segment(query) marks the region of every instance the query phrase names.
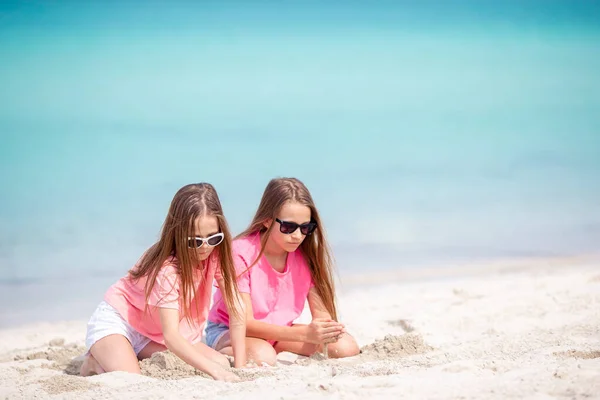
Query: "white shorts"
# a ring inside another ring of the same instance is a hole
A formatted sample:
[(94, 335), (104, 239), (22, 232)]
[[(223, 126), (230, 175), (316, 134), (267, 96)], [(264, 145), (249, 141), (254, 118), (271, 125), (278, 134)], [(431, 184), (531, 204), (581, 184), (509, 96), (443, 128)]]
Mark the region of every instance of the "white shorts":
[(136, 355), (148, 344), (151, 340), (138, 332), (125, 321), (116, 309), (103, 300), (98, 306), (90, 318), (87, 325), (87, 330), (85, 343), (87, 349), (86, 354), (88, 354), (91, 348), (96, 342), (105, 337), (110, 335), (117, 334), (124, 336), (131, 344)]

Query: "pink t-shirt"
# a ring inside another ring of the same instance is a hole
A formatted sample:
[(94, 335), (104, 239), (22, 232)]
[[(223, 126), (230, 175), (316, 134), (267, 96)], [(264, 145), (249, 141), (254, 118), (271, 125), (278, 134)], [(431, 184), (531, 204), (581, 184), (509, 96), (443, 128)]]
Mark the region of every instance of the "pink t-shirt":
[[(158, 343), (164, 344), (164, 340), (158, 308), (168, 308), (180, 310), (180, 320), (179, 331), (185, 339), (194, 344), (201, 340), (202, 333), (207, 317), (212, 289), (212, 283), (214, 278), (220, 279), (220, 271), (217, 271), (218, 262), (211, 257), (207, 263), (207, 268), (197, 269), (194, 278), (194, 286), (196, 290), (196, 297), (192, 299), (190, 310), (192, 319), (196, 324), (190, 324), (183, 314), (183, 301), (180, 290), (180, 277), (176, 259), (172, 257), (166, 260), (158, 275), (154, 286), (147, 301), (144, 293), (147, 277), (135, 281), (128, 275), (122, 278), (110, 287), (105, 295), (104, 300), (116, 309), (120, 314), (136, 331)], [(146, 312), (146, 304), (150, 305)]]
[[(279, 272), (273, 269), (263, 253), (260, 259), (253, 267), (246, 271), (248, 267), (254, 262), (260, 251), (260, 237), (257, 233), (233, 241), (232, 249), (235, 268), (238, 276), (237, 283), (240, 292), (250, 294), (252, 303), (254, 318), (259, 321), (281, 326), (291, 326), (293, 321), (300, 316), (304, 308), (310, 288), (314, 286), (309, 267), (302, 254), (300, 249), (288, 254), (286, 266), (283, 272)], [(208, 318), (211, 322), (229, 325), (229, 316), (220, 290), (217, 289), (213, 298), (214, 304)]]

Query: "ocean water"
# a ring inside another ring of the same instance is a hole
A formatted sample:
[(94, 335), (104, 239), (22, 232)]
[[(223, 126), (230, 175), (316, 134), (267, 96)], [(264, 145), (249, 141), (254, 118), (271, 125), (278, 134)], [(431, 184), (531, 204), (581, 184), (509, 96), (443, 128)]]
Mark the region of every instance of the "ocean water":
[(591, 1), (531, 1), (526, 2), (434, 1), (363, 2), (197, 2), (89, 2), (2, 2), (0, 15), (0, 327), (46, 319), (86, 318), (109, 284), (121, 276), (157, 237), (171, 198), (179, 187), (191, 182), (210, 181), (217, 188), (233, 232), (239, 232), (249, 223), (269, 178), (294, 175), (306, 182), (322, 213), (341, 275), (508, 257), (548, 257), (598, 253), (600, 239), (600, 6)]

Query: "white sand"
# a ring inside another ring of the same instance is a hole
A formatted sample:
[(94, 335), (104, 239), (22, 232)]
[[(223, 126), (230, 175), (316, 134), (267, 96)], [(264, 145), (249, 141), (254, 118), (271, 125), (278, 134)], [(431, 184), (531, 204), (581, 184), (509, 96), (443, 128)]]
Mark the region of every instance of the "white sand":
[(86, 378), (67, 374), (76, 370), (72, 358), (82, 351), (86, 321), (44, 324), (0, 332), (0, 399), (64, 398), (69, 399), (126, 398), (132, 399), (165, 398), (229, 398), (234, 399), (353, 398), (475, 398), (479, 399), (536, 398), (600, 398), (600, 263), (578, 262), (567, 263), (539, 261), (533, 265), (497, 265), (473, 276), (440, 280), (399, 281), (348, 290), (340, 298), (342, 318), (363, 349), (363, 354), (347, 360), (325, 360), (298, 358), (288, 353), (280, 354), (280, 366), (242, 372), (244, 382), (232, 384), (206, 379), (167, 354), (156, 355), (142, 364), (145, 376), (115, 373)]

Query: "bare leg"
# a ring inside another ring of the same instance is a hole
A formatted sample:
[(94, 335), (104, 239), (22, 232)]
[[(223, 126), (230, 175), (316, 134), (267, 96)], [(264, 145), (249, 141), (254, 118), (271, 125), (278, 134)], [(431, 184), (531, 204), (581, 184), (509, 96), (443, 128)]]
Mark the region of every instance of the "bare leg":
[(138, 354), (137, 356), (138, 360), (141, 360), (149, 358), (155, 353), (158, 352), (166, 351), (167, 349), (165, 346), (153, 341), (152, 341), (146, 345)]
[(80, 376), (85, 377), (104, 373), (105, 371), (91, 354), (88, 354), (84, 359), (80, 369)]
[(105, 372), (122, 371), (140, 374), (140, 370), (137, 357), (129, 341), (124, 336), (117, 334), (112, 334), (101, 339), (94, 344), (90, 350), (90, 354), (84, 362), (80, 372), (82, 376), (87, 376)]
[(276, 343), (275, 348), (276, 352), (280, 353), (285, 351), (300, 355), (306, 356), (310, 356), (319, 350), (321, 350), (321, 345), (311, 344), (313, 343), (295, 342), (287, 342), (281, 341)]
[[(270, 365), (275, 365), (276, 361), (276, 351), (270, 343), (262, 339), (250, 337), (246, 337), (246, 344), (247, 360), (254, 362), (261, 367), (264, 362)], [(218, 351), (229, 356), (233, 356), (230, 338), (228, 332), (217, 344)]]
[[(328, 356), (331, 358), (343, 358), (358, 355), (360, 350), (353, 337), (347, 333), (342, 335), (342, 337), (335, 342), (328, 344)], [(285, 351), (291, 352), (299, 355), (310, 356), (318, 351), (322, 351), (322, 345), (318, 345), (309, 343), (297, 342), (278, 342), (275, 346), (275, 350), (279, 353)]]
[(358, 345), (353, 337), (347, 333), (345, 333), (336, 342), (328, 344), (328, 354), (329, 358), (343, 358), (355, 356), (359, 354), (360, 352)]

